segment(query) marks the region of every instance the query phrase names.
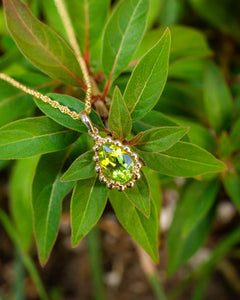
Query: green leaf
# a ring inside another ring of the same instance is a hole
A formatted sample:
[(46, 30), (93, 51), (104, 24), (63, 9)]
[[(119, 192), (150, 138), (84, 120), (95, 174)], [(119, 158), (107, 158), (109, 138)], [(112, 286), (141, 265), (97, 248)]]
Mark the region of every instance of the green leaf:
[(227, 132), (223, 131), (221, 134), (220, 140), (219, 151), (219, 156), (221, 159), (225, 159), (231, 156), (232, 152), (233, 152), (233, 148), (231, 143), (230, 138)]
[(174, 81), (168, 81), (166, 85), (160, 100), (154, 108), (156, 110), (162, 113), (170, 115), (185, 116), (189, 119), (196, 119), (196, 122), (200, 120), (205, 124), (207, 123), (206, 116), (202, 99), (202, 89), (194, 83)]
[(34, 225), (35, 235), (40, 263), (43, 265), (46, 263), (56, 238), (61, 214), (62, 201), (65, 195), (71, 190), (73, 183), (71, 182), (61, 182), (60, 179), (62, 170), (65, 160), (69, 153), (65, 149), (64, 151), (44, 155), (40, 158), (34, 178), (32, 189), (32, 202)]
[(47, 300), (49, 299), (42, 282), (38, 272), (32, 259), (29, 255), (25, 253), (24, 249), (22, 247), (21, 241), (20, 241), (18, 232), (16, 230), (9, 217), (4, 211), (0, 209), (0, 221), (5, 229), (8, 235), (12, 241), (15, 247), (20, 254), (25, 267), (29, 274), (38, 292), (39, 296), (42, 300)]
[(101, 37), (107, 14), (109, 8), (110, 0), (86, 0), (82, 1), (76, 0), (69, 1), (65, 1), (68, 11), (72, 21), (72, 23), (76, 33), (82, 53), (86, 56), (90, 50), (90, 58), (91, 56), (92, 48)]
[(105, 207), (107, 200), (108, 194), (108, 190), (104, 184), (100, 183), (96, 176), (89, 179), (84, 179), (77, 182), (75, 186), (71, 201), (71, 215), (72, 237), (72, 243), (75, 247), (81, 240), (91, 229), (97, 222), (101, 216)]
[(45, 116), (43, 117), (27, 118), (13, 122), (4, 126), (0, 130), (0, 159), (14, 159), (25, 158), (41, 154), (58, 151), (65, 148), (71, 144), (77, 139), (78, 134), (61, 126), (56, 123)]
[(183, 236), (187, 236), (191, 232), (194, 227), (198, 225), (201, 221), (207, 214), (213, 205), (217, 195), (219, 188), (219, 183), (218, 179), (214, 179), (209, 181), (193, 181), (185, 187), (185, 191), (181, 197), (182, 215), (183, 213), (185, 217), (185, 221), (182, 225), (182, 232)]
[(150, 193), (149, 184), (147, 179), (143, 172), (142, 174), (141, 172), (141, 179), (135, 182), (135, 186), (124, 191), (122, 194), (124, 194), (127, 199), (142, 213), (147, 217), (149, 217), (150, 213)]
[(235, 172), (228, 172), (224, 174), (223, 179), (223, 183), (226, 191), (230, 198), (236, 205), (239, 211), (240, 211), (240, 175)]
[(133, 122), (133, 131), (136, 133), (150, 129), (154, 127), (176, 126), (178, 126), (178, 124), (171, 119), (165, 115), (157, 111), (151, 111), (140, 120)]
[(148, 9), (149, 7), (149, 0), (121, 0), (112, 13), (105, 28), (103, 38), (102, 61), (103, 68), (105, 76), (111, 81), (117, 78), (120, 73), (126, 68), (132, 57), (143, 35), (145, 29)]
[(93, 161), (94, 151), (88, 151), (75, 160), (69, 168), (63, 175), (61, 179), (61, 181), (74, 181), (92, 177), (96, 174), (95, 169), (95, 164)]
[[(41, 1), (42, 7), (42, 11), (44, 18), (46, 24), (47, 24), (60, 35), (67, 40), (67, 35), (60, 15), (54, 1), (43, 0)], [(67, 2), (65, 1), (64, 1), (65, 3)]]
[(10, 32), (17, 45), (21, 51), (31, 63), (52, 78), (62, 81), (75, 86), (82, 85), (82, 73), (78, 63), (71, 49), (61, 37), (57, 35), (54, 31), (34, 17), (31, 12), (23, 2), (19, 0), (3, 0), (7, 25)]
[[(0, 99), (0, 126), (2, 126), (23, 116), (27, 113), (31, 112), (35, 107), (35, 105), (32, 96), (25, 94), (18, 89), (14, 87), (3, 81), (0, 81), (0, 88), (1, 92)], [(32, 73), (28, 73), (17, 77), (17, 79), (31, 87), (37, 89), (43, 93), (49, 91), (49, 86), (51, 89), (51, 83), (49, 78), (40, 74)]]
[(204, 82), (204, 100), (206, 113), (209, 121), (213, 128), (217, 133), (223, 129), (229, 129), (231, 111), (232, 109), (232, 104), (231, 95), (229, 90), (219, 69), (213, 64), (209, 64), (206, 74)]
[(182, 57), (193, 57), (197, 58), (209, 56), (212, 53), (207, 43), (207, 40), (205, 36), (201, 31), (194, 28), (178, 25), (174, 26), (170, 26), (171, 34), (171, 40), (172, 40), (170, 60), (172, 61), (178, 59)]
[(206, 68), (206, 60), (204, 59), (198, 59), (190, 57), (186, 57), (186, 58), (176, 60), (172, 63), (170, 64), (169, 69), (169, 78), (173, 79), (177, 79), (193, 81), (202, 81), (203, 75), (204, 77), (204, 72)]
[[(58, 123), (66, 127), (74, 130), (80, 132), (87, 132), (87, 127), (83, 124), (81, 120), (75, 120), (66, 114), (62, 113), (59, 109), (53, 108), (50, 104), (46, 103), (41, 100), (35, 98), (35, 102), (41, 111), (49, 117)], [(66, 106), (72, 111), (74, 111), (78, 113), (85, 109), (85, 105), (83, 102), (76, 98), (66, 95), (60, 94), (50, 93), (46, 95), (49, 96), (51, 100), (55, 100), (57, 101), (62, 105)], [(93, 110), (91, 110), (90, 117), (93, 123), (97, 125), (97, 126), (104, 127), (104, 126), (98, 114)]]
[(239, 2), (234, 0), (230, 1), (226, 0), (211, 1), (205, 0), (190, 0), (190, 2), (198, 14), (212, 25), (220, 29), (222, 33), (228, 34), (236, 39), (240, 42), (239, 33), (240, 28), (239, 23)]
[(118, 219), (122, 225), (127, 231), (139, 244), (151, 257), (157, 264), (158, 260), (158, 251), (157, 247), (158, 243), (158, 220), (155, 205), (151, 205), (151, 212), (149, 218), (147, 218), (130, 202), (126, 196), (126, 194), (120, 193), (116, 190), (110, 190), (110, 200), (114, 210)]
[(10, 206), (11, 214), (13, 218), (22, 246), (25, 251), (29, 250), (32, 241), (33, 231), (31, 200), (32, 183), (38, 161), (39, 161), (39, 155), (31, 158), (20, 160), (17, 161), (13, 169), (10, 182)]
[(189, 121), (189, 118), (185, 117), (178, 116), (174, 116), (173, 119), (175, 121), (181, 126), (186, 126), (190, 127), (190, 129), (188, 133), (189, 138), (192, 143), (197, 145), (212, 153), (215, 153), (217, 148), (217, 144), (215, 139), (214, 137), (207, 128), (203, 126), (196, 122)]
[[(202, 32), (194, 28), (178, 25), (173, 25), (175, 26), (170, 26), (171, 36), (170, 64), (177, 59), (187, 57), (202, 58), (210, 55), (211, 51), (208, 46), (206, 38)], [(134, 60), (140, 59), (145, 53), (151, 49), (154, 45), (161, 37), (166, 27), (161, 27), (147, 32), (144, 37), (136, 52), (134, 56)]]
[(173, 127), (160, 127), (151, 129), (144, 131), (142, 137), (138, 143), (135, 146), (139, 149), (143, 151), (152, 152), (159, 152), (164, 151), (168, 149), (174, 145), (176, 143), (188, 132), (189, 128), (183, 127), (175, 127), (171, 126)]
[(112, 102), (109, 115), (109, 127), (111, 131), (111, 132), (115, 132), (119, 135), (120, 139), (126, 138), (129, 134), (131, 131), (132, 122), (131, 121), (131, 117), (124, 101), (121, 93), (117, 86), (114, 92), (114, 93)]
[(177, 205), (175, 213), (173, 219), (173, 221), (167, 235), (167, 246), (168, 258), (167, 271), (168, 275), (171, 275), (191, 257), (202, 245), (205, 241), (209, 234), (211, 227), (215, 214), (215, 207), (212, 208), (208, 213), (192, 230), (187, 236), (183, 234), (183, 226), (186, 220), (187, 216), (183, 212), (182, 203), (184, 201), (179, 200)]
[(234, 150), (236, 150), (240, 149), (240, 133), (239, 135), (240, 129), (240, 119), (238, 119), (234, 125), (231, 131), (230, 137), (230, 141), (233, 146)]
[(150, 7), (147, 20), (147, 28), (153, 27), (152, 26), (156, 20), (160, 10), (162, 8), (163, 0), (151, 0), (150, 3)]
[(162, 196), (160, 182), (157, 173), (148, 168), (143, 168), (143, 172), (147, 179), (149, 184), (151, 198), (152, 200), (151, 204), (155, 204), (156, 208), (157, 216), (158, 216), (158, 220), (160, 219), (160, 215), (162, 203)]
[(154, 106), (159, 99), (164, 87), (167, 77), (168, 69), (168, 65), (170, 46), (170, 31), (167, 29), (157, 44), (139, 61), (134, 70), (131, 76), (125, 91), (124, 96), (124, 100), (132, 117), (133, 121), (140, 119), (150, 111)]
[(226, 169), (225, 164), (218, 160), (211, 154), (205, 150), (196, 145), (190, 143), (184, 142), (179, 142), (166, 151), (160, 153), (154, 152), (147, 152), (136, 150), (141, 158), (144, 160), (148, 167), (162, 174), (171, 176), (184, 177), (193, 177), (195, 176), (213, 172), (220, 172)]

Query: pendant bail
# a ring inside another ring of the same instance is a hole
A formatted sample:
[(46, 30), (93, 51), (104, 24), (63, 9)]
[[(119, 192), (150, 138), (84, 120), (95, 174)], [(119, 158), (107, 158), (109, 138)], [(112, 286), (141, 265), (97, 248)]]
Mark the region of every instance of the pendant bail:
[(80, 112), (80, 116), (82, 121), (86, 126), (89, 130), (89, 134), (92, 136), (96, 135), (98, 132), (97, 128), (94, 128), (90, 119), (90, 118), (86, 112), (86, 110), (85, 112), (84, 110)]

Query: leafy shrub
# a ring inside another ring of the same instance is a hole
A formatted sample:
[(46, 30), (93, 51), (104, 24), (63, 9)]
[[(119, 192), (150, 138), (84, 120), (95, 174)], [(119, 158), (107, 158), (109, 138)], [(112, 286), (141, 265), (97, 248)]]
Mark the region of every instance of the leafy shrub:
[[(0, 160), (1, 168), (5, 168), (10, 160), (15, 159), (10, 184), (10, 206), (15, 228), (19, 238), (19, 248), (28, 252), (34, 231), (40, 263), (46, 263), (57, 236), (63, 200), (72, 190), (71, 210), (72, 243), (75, 247), (99, 220), (109, 199), (119, 222), (153, 259), (158, 263), (159, 219), (161, 211), (161, 185), (174, 185), (173, 177), (191, 177), (182, 188), (172, 223), (167, 235), (168, 261), (168, 273), (172, 274), (200, 248), (208, 236), (215, 218), (218, 190), (222, 187), (240, 210), (240, 142), (239, 101), (234, 101), (234, 97), (219, 67), (209, 59), (212, 53), (203, 34), (195, 29), (182, 26), (151, 29), (155, 16), (155, 7), (159, 1), (133, 0), (121, 0), (108, 15), (109, 0), (88, 1), (89, 27), (84, 21), (84, 6), (77, 1), (65, 1), (87, 66), (91, 72), (93, 83), (93, 109), (90, 116), (102, 135), (108, 134), (130, 145), (138, 154), (144, 165), (141, 178), (132, 189), (121, 192), (114, 190), (109, 191), (99, 180), (94, 170), (92, 142), (84, 125), (38, 99), (23, 94), (7, 83), (0, 81)], [(83, 103), (85, 86), (82, 71), (72, 50), (66, 41), (68, 37), (54, 5), (46, 0), (41, 4), (47, 22), (52, 28), (40, 22), (21, 0), (4, 1), (5, 17), (9, 31), (15, 43), (27, 60), (21, 57), (8, 35), (3, 43), (6, 54), (1, 58), (0, 68), (26, 85), (33, 87), (74, 111), (79, 112), (85, 108)], [(204, 8), (207, 1), (190, 1), (196, 10), (207, 19), (211, 19)], [(20, 71), (11, 71), (16, 59), (21, 60)], [(225, 29), (235, 37), (237, 32), (230, 25)], [(222, 28), (217, 18), (209, 21)], [(6, 227), (6, 216), (1, 212), (2, 219)]]

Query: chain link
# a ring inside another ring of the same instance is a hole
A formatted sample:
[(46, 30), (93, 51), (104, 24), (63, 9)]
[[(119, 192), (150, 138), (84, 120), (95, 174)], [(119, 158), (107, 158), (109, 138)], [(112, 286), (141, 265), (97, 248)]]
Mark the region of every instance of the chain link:
[(91, 78), (90, 78), (86, 64), (81, 54), (81, 52), (78, 44), (77, 39), (72, 26), (71, 21), (64, 3), (64, 0), (54, 0), (57, 8), (60, 15), (69, 39), (69, 41), (72, 47), (82, 71), (84, 80), (87, 88), (86, 90), (85, 101), (85, 109), (88, 115), (90, 113), (91, 109), (92, 91), (92, 87)]
[(44, 102), (49, 104), (54, 108), (58, 109), (63, 113), (68, 115), (74, 119), (78, 119), (79, 120), (81, 119), (80, 115), (81, 114), (74, 111), (72, 111), (67, 107), (60, 104), (59, 103), (58, 101), (52, 100), (47, 96), (42, 94), (39, 92), (29, 88), (20, 83), (14, 79), (3, 73), (0, 73), (0, 79), (1, 79), (7, 82), (13, 86), (21, 90), (25, 93), (31, 95), (36, 98), (41, 100)]

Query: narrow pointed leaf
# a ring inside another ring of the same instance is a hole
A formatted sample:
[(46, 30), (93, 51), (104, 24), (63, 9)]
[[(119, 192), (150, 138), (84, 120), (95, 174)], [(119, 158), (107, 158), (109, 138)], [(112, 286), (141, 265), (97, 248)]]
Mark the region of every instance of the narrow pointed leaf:
[(147, 218), (140, 213), (138, 210), (128, 199), (125, 194), (120, 193), (116, 190), (112, 190), (110, 193), (110, 200), (114, 210), (118, 219), (122, 225), (126, 230), (139, 244), (151, 257), (155, 262), (158, 262), (158, 251), (157, 247), (158, 243), (158, 220), (155, 205), (151, 205), (151, 213), (149, 218)]
[(68, 11), (72, 21), (73, 26), (77, 35), (81, 50), (84, 55), (89, 54), (85, 51), (89, 51), (91, 57), (91, 52), (92, 48), (95, 44), (101, 37), (107, 14), (109, 8), (110, 0), (86, 0), (82, 1), (76, 0), (69, 1), (65, 1)]
[(186, 177), (193, 177), (195, 176), (213, 172), (220, 172), (226, 169), (225, 164), (218, 160), (211, 154), (205, 150), (196, 145), (190, 143), (184, 142), (179, 142), (166, 151), (157, 153), (158, 152), (146, 152), (138, 150), (137, 151), (140, 157), (144, 160), (148, 167), (162, 174), (171, 176)]
[(128, 200), (131, 201), (133, 205), (135, 205), (137, 209), (147, 217), (149, 217), (150, 213), (150, 193), (149, 184), (147, 179), (143, 172), (142, 174), (141, 172), (141, 179), (136, 181), (134, 187), (132, 188), (126, 189), (123, 193)]
[(240, 133), (239, 135), (240, 131), (240, 119), (238, 120), (237, 120), (233, 127), (231, 131), (230, 138), (231, 143), (233, 146), (234, 150), (236, 150), (240, 149)]
[(6, 125), (0, 128), (0, 159), (12, 159), (25, 158), (41, 154), (57, 151), (65, 148), (71, 144), (77, 139), (78, 135), (74, 132), (59, 125), (53, 121), (46, 117), (37, 117), (33, 118), (28, 118), (16, 121)]
[(210, 123), (214, 129), (218, 132), (223, 129), (227, 129), (229, 128), (232, 105), (231, 95), (229, 90), (220, 71), (214, 64), (210, 64), (207, 70), (204, 83), (204, 99), (205, 109)]
[(124, 100), (132, 117), (133, 121), (140, 119), (150, 111), (154, 107), (162, 93), (164, 87), (166, 82), (168, 70), (168, 66), (170, 47), (170, 31), (167, 29), (157, 44), (139, 61), (132, 74), (129, 81), (124, 94)]
[(214, 219), (215, 213), (215, 207), (212, 208), (208, 213), (192, 230), (188, 235), (183, 235), (183, 226), (187, 218), (187, 216), (183, 213), (182, 208), (182, 201), (179, 201), (173, 218), (173, 221), (167, 235), (167, 244), (168, 258), (167, 271), (168, 275), (171, 275), (181, 266), (202, 246), (209, 234), (210, 229)]
[(71, 201), (71, 215), (72, 237), (72, 243), (75, 247), (81, 240), (91, 229), (98, 221), (102, 214), (106, 204), (108, 194), (108, 190), (104, 184), (100, 183), (96, 176), (89, 179), (84, 179), (77, 182), (75, 186)]
[[(52, 119), (63, 126), (76, 131), (81, 132), (87, 132), (87, 128), (83, 123), (81, 120), (76, 119), (76, 120), (71, 117), (68, 115), (61, 112), (60, 110), (53, 107), (47, 103), (46, 103), (41, 100), (35, 98), (35, 102), (41, 111), (45, 114), (50, 118)], [(63, 105), (67, 107), (72, 111), (74, 111), (78, 113), (85, 109), (85, 105), (83, 102), (76, 98), (66, 95), (60, 94), (50, 93), (46, 95), (52, 100), (55, 100), (59, 102), (59, 104)], [(91, 110), (90, 117), (93, 123), (101, 127), (104, 127), (102, 122), (98, 114), (93, 110)]]
[(191, 231), (207, 214), (213, 205), (216, 198), (219, 187), (219, 179), (214, 179), (209, 181), (194, 181), (187, 185), (184, 193), (181, 198), (182, 204), (182, 213), (186, 216), (184, 224), (182, 226), (183, 235), (188, 235)]
[(35, 18), (31, 12), (23, 2), (19, 0), (5, 0), (3, 1), (7, 25), (10, 32), (17, 45), (21, 51), (31, 63), (52, 78), (62, 81), (75, 86), (82, 85), (82, 73), (78, 63), (72, 51), (65, 41), (50, 28)]
[(223, 181), (224, 186), (227, 193), (232, 201), (234, 202), (240, 212), (240, 175), (234, 172), (230, 173), (229, 171), (228, 173), (224, 174)]
[(146, 24), (147, 14), (149, 6), (149, 0), (121, 0), (113, 11), (105, 28), (103, 39), (102, 62), (104, 73), (107, 79), (115, 80), (121, 72), (127, 67), (143, 35)]
[(23, 249), (27, 251), (30, 247), (33, 235), (33, 223), (32, 219), (31, 196), (33, 178), (35, 174), (36, 167), (39, 160), (39, 156), (36, 156), (31, 158), (16, 161), (11, 177), (10, 186), (10, 204), (11, 214), (13, 218)]
[[(7, 83), (3, 81), (0, 81), (0, 89), (1, 93), (0, 98), (0, 127), (19, 118), (25, 115), (30, 112), (36, 107), (32, 96), (24, 94), (23, 92)], [(19, 76), (17, 76), (17, 80), (27, 85), (44, 93), (49, 91), (51, 87), (51, 83), (49, 78), (45, 76), (39, 74), (29, 73)]]
[(75, 181), (87, 178), (91, 178), (92, 177), (96, 174), (95, 169), (95, 164), (93, 161), (94, 151), (89, 151), (83, 154), (73, 162), (69, 168), (63, 175), (61, 179), (61, 181)]
[(164, 127), (154, 128), (143, 132), (142, 138), (141, 139), (136, 145), (137, 148), (143, 151), (154, 152), (159, 152), (164, 151), (168, 149), (179, 141), (188, 132), (189, 128), (185, 127), (175, 127), (171, 126), (173, 127)]
[(109, 127), (111, 131), (112, 132), (116, 132), (119, 136), (122, 139), (127, 137), (131, 131), (132, 122), (131, 121), (131, 117), (125, 103), (121, 94), (120, 90), (116, 87), (114, 93), (111, 106), (109, 117)]
[(73, 183), (71, 182), (61, 182), (60, 180), (62, 168), (68, 152), (65, 150), (60, 152), (43, 155), (39, 161), (33, 183), (32, 192), (32, 202), (34, 222), (35, 235), (40, 263), (42, 264), (46, 263), (56, 238), (61, 215), (62, 201), (65, 195), (71, 190)]

